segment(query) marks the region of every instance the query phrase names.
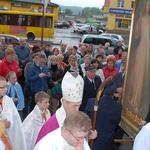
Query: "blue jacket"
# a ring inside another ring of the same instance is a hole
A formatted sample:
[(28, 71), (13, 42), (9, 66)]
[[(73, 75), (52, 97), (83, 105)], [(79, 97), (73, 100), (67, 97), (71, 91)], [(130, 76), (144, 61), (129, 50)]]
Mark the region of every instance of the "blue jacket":
[(50, 51), (48, 51), (44, 50), (44, 52), (47, 58), (49, 57), (47, 56), (49, 56), (53, 53)]
[(29, 60), (30, 51), (29, 47), (25, 46), (23, 46), (23, 47), (19, 45), (14, 48), (16, 49), (14, 49), (18, 57), (19, 63), (20, 64), (22, 60), (25, 60), (26, 63), (30, 61)]
[(25, 105), (24, 99), (24, 95), (21, 87), (19, 83), (16, 82), (15, 84), (12, 84), (8, 82), (7, 85), (7, 93), (6, 94), (11, 98), (18, 98), (17, 107), (18, 110), (23, 110), (23, 109)]
[(40, 67), (36, 65), (36, 62), (32, 62), (34, 63), (30, 66), (27, 79), (28, 79), (28, 81), (30, 84), (30, 89), (31, 91), (36, 93), (37, 92), (42, 91), (47, 92), (48, 88), (48, 81), (49, 77), (46, 76), (42, 78), (39, 77), (40, 72), (41, 73), (48, 74), (48, 68), (45, 64), (41, 70)]

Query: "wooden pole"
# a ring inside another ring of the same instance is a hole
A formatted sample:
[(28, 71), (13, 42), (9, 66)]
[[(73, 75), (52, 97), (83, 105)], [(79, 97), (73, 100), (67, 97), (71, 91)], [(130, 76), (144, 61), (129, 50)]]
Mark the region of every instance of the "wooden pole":
[(135, 140), (122, 139), (115, 139), (114, 142), (117, 143), (133, 143), (134, 141)]
[[(98, 104), (102, 93), (105, 86), (111, 81), (112, 81), (112, 77), (110, 77), (105, 80), (104, 81), (100, 86), (97, 93), (96, 98), (94, 105), (94, 114), (93, 119), (92, 130), (94, 131), (96, 128), (97, 112), (98, 110)], [(93, 138), (91, 141), (90, 139), (90, 146), (91, 150), (92, 150), (94, 142)]]
[(43, 49), (43, 40), (44, 28), (45, 22), (45, 18), (44, 13), (45, 15), (44, 8), (44, 2), (42, 6), (43, 7), (42, 14), (42, 22), (41, 35), (41, 46)]

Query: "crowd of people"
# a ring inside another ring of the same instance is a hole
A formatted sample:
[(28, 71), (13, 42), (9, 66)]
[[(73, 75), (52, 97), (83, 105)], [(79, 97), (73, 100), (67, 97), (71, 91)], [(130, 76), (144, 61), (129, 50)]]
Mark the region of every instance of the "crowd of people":
[[(115, 47), (113, 53), (109, 53), (109, 43), (107, 42), (104, 47), (100, 44), (95, 50), (93, 44), (83, 45), (80, 47), (60, 43), (60, 48), (53, 47), (48, 42), (43, 48), (38, 45), (33, 46), (32, 50), (27, 46), (24, 39), (20, 38), (20, 42), (18, 46), (14, 47), (10, 44), (4, 46), (4, 40), (2, 36), (0, 39), (0, 102), (0, 127), (2, 123), (4, 129), (0, 136), (0, 149), (5, 150), (6, 147), (9, 150), (44, 150), (48, 149), (59, 150), (65, 149), (72, 150), (86, 150), (90, 149), (88, 143), (92, 138), (94, 141), (93, 150), (111, 150), (115, 149), (114, 139), (117, 138), (117, 132), (121, 133), (120, 139), (123, 135), (123, 131), (118, 127), (121, 117), (122, 106), (117, 100), (121, 97), (123, 90), (123, 86), (126, 67), (127, 53), (121, 46), (121, 42)], [(96, 126), (96, 130), (91, 130), (93, 117), (95, 97), (100, 86), (107, 78), (112, 78), (111, 82), (104, 88), (104, 91), (100, 98), (99, 108)]]

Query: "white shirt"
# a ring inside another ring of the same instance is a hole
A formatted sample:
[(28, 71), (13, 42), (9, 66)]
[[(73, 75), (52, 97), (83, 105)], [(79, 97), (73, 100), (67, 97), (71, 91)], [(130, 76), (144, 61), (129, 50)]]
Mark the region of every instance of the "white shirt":
[(6, 95), (3, 98), (2, 102), (3, 106), (3, 109), (1, 113), (0, 114), (0, 120), (6, 119), (11, 122), (11, 126), (5, 130), (7, 131), (7, 132), (11, 142), (14, 150), (27, 150), (25, 138), (23, 130), (23, 128), (21, 120), (17, 110), (12, 99)]
[(134, 143), (133, 150), (150, 150), (150, 123), (146, 124), (145, 126), (143, 126), (141, 130), (137, 135), (134, 141)]
[(37, 137), (41, 128), (44, 124), (50, 117), (51, 116), (49, 110), (47, 110), (46, 119), (46, 121), (43, 117), (42, 119), (42, 114), (43, 112), (39, 109), (38, 105), (36, 105), (31, 113), (27, 116), (23, 122), (23, 125), (25, 136), (26, 141), (27, 145), (27, 150), (33, 150)]
[(98, 69), (97, 71), (96, 69), (96, 75), (98, 75), (101, 79), (102, 83), (103, 82), (105, 78), (104, 75), (103, 70), (102, 69)]
[(0, 139), (0, 150), (6, 150), (4, 145), (2, 141)]
[[(61, 127), (59, 127), (59, 128), (48, 134), (44, 137), (38, 142), (33, 150), (75, 150), (75, 148), (69, 145), (61, 135)], [(84, 140), (84, 150), (90, 150), (90, 149), (85, 139)]]

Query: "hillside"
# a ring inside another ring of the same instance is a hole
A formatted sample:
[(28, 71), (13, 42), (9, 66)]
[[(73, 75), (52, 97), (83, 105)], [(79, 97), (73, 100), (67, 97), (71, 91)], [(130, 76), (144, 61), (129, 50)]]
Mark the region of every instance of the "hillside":
[(71, 10), (73, 13), (73, 15), (78, 15), (80, 11), (82, 13), (83, 8), (82, 7), (74, 6), (63, 6), (59, 5), (59, 6), (61, 9), (61, 11), (65, 11), (66, 8), (67, 10), (67, 8)]

